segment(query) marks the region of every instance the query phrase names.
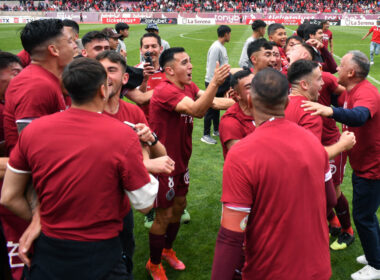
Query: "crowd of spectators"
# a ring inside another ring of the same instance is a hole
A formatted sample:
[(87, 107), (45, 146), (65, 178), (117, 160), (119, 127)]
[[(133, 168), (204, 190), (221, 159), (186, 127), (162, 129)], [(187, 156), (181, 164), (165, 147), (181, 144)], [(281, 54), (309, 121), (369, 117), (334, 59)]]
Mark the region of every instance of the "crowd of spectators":
[(112, 0), (60, 0), (45, 2), (39, 2), (35, 3), (31, 0), (21, 0), (19, 5), (10, 5), (4, 4), (0, 6), (0, 10), (27, 11), (82, 11), (86, 12), (97, 11), (130, 12), (213, 12), (231, 12), (280, 13), (373, 13), (380, 13), (380, 1), (360, 0), (341, 0), (337, 1), (331, 0), (314, 0), (310, 1), (296, 0), (266, 0), (250, 1), (232, 0), (228, 1), (214, 0), (150, 0), (134, 2), (127, 2)]

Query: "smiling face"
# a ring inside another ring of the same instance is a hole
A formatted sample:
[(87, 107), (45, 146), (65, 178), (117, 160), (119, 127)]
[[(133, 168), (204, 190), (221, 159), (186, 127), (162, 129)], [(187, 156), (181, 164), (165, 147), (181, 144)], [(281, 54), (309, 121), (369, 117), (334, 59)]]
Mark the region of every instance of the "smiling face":
[(274, 68), (276, 64), (276, 59), (273, 54), (273, 49), (265, 49), (262, 47), (259, 51), (255, 52), (251, 57), (251, 61), (254, 66), (254, 73), (256, 73), (265, 68), (269, 67)]
[(312, 58), (310, 54), (305, 48), (305, 47), (300, 44), (294, 46), (288, 50), (286, 54), (290, 65), (296, 61), (301, 60), (299, 59), (311, 60)]
[(120, 94), (122, 86), (128, 82), (128, 74), (124, 72), (123, 68), (122, 68), (121, 64), (113, 62), (106, 58), (100, 61), (107, 73), (108, 82), (109, 98)]
[(251, 82), (254, 76), (255, 75), (251, 74), (239, 80), (238, 83), (234, 88), (237, 93), (237, 97), (240, 103), (247, 104), (248, 95), (250, 94), (251, 88)]
[(85, 45), (85, 47), (82, 51), (82, 55), (85, 57), (91, 58), (95, 58), (97, 55), (105, 50), (110, 50), (110, 46), (109, 41), (104, 39), (103, 40), (97, 39), (95, 39)]
[(146, 37), (142, 39), (142, 47), (140, 48), (140, 52), (143, 57), (145, 57), (146, 52), (150, 52), (150, 55), (152, 59), (153, 64), (157, 69), (158, 67), (159, 61), (159, 57), (163, 49), (164, 48), (158, 44), (157, 38), (153, 37)]
[(186, 85), (190, 84), (192, 80), (192, 66), (189, 55), (185, 52), (180, 52), (182, 53), (178, 53), (174, 54), (174, 59), (170, 64), (168, 67), (172, 68), (171, 69), (172, 74), (174, 82), (182, 88)]
[(312, 34), (310, 34), (310, 38), (313, 39), (315, 39), (321, 42), (324, 40), (322, 40), (323, 38), (323, 31), (322, 29), (318, 29), (314, 35)]
[(320, 89), (321, 90), (324, 83), (322, 77), (322, 73), (319, 67), (316, 67), (312, 72), (307, 78), (308, 87), (309, 87), (308, 91), (310, 98), (311, 101), (318, 101), (319, 93)]
[(285, 46), (287, 37), (286, 30), (282, 28), (278, 28), (272, 35), (269, 35), (269, 40), (275, 42), (278, 46), (283, 47)]

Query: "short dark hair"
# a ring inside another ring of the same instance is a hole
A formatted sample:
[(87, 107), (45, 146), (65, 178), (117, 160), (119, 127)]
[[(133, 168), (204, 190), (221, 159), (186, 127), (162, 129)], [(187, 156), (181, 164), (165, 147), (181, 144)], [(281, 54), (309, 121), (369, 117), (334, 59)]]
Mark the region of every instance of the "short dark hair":
[(305, 42), (304, 41), (302, 37), (301, 39), (301, 37), (297, 35), (292, 35), (294, 36), (291, 36), (286, 39), (286, 46), (287, 46), (290, 40), (293, 39), (294, 39), (300, 42), (301, 43)]
[(240, 70), (231, 76), (230, 85), (231, 88), (233, 88), (238, 84), (239, 80), (240, 80), (252, 74), (252, 72), (248, 70)]
[(174, 61), (174, 56), (176, 53), (180, 53), (185, 52), (185, 49), (181, 47), (172, 47), (174, 48), (165, 49), (167, 50), (163, 51), (161, 55), (160, 54), (159, 63), (161, 68), (164, 69), (164, 68), (169, 61), (170, 63), (173, 59)]
[(100, 53), (96, 56), (96, 60), (100, 61), (104, 59), (107, 59), (114, 63), (117, 63), (121, 65), (124, 72), (126, 72), (127, 68), (127, 64), (125, 58), (119, 53), (112, 50), (106, 50)]
[(44, 19), (42, 20), (37, 20), (27, 23), (21, 32), (20, 38), (24, 49), (31, 55), (36, 47), (42, 44), (63, 34), (63, 24), (62, 20), (58, 19)]
[(79, 34), (79, 27), (78, 23), (72, 20), (68, 19), (64, 19), (63, 22), (63, 26), (71, 27), (75, 32), (77, 34)]
[(305, 43), (301, 43), (301, 47), (302, 46), (308, 51), (311, 56), (311, 60), (314, 61), (316, 58), (316, 53), (312, 46), (308, 45), (310, 44)]
[(115, 29), (119, 34), (120, 32), (121, 31), (127, 29), (129, 29), (130, 28), (128, 24), (123, 22), (120, 22), (115, 25)]
[(310, 38), (310, 35), (315, 35), (319, 29), (322, 29), (322, 26), (321, 25), (313, 24), (309, 24), (305, 27), (304, 32), (304, 39), (307, 40)]
[(150, 33), (146, 33), (141, 37), (140, 42), (140, 47), (142, 47), (143, 43), (143, 39), (145, 38), (152, 37), (156, 38), (159, 45), (160, 47), (162, 43), (161, 40), (160, 36), (158, 34), (149, 32)]
[(313, 72), (315, 68), (319, 67), (319, 65), (317, 62), (306, 60), (301, 59), (291, 64), (288, 70), (287, 74), (288, 80), (291, 84), (295, 84), (302, 78), (308, 75)]
[(222, 25), (218, 27), (217, 32), (219, 38), (224, 37), (225, 34), (231, 33), (231, 28), (228, 26), (226, 25)]
[(329, 20), (324, 20), (323, 21), (322, 20), (320, 24), (322, 27), (326, 24), (329, 23)]
[(94, 40), (107, 40), (108, 42), (108, 37), (103, 33), (99, 31), (91, 31), (87, 33), (82, 37), (82, 43), (84, 48), (86, 45)]
[(268, 106), (274, 106), (279, 105), (285, 103), (288, 97), (288, 82), (285, 76), (278, 71), (274, 69), (270, 68), (265, 68), (256, 74), (252, 81), (251, 95), (257, 95), (262, 103)]
[(273, 23), (269, 25), (267, 30), (268, 36), (272, 35), (279, 29), (285, 29), (285, 27), (281, 24), (277, 23)]
[(359, 70), (357, 71), (356, 72), (357, 77), (364, 79), (366, 78), (370, 70), (370, 63), (367, 56), (363, 53), (361, 51), (355, 50), (348, 53), (352, 54), (352, 59), (351, 59), (357, 66)]
[(107, 74), (103, 66), (96, 60), (88, 58), (83, 58), (74, 59), (65, 69), (62, 75), (63, 84), (67, 90), (71, 98), (75, 104), (82, 105), (87, 103), (93, 100), (95, 96), (101, 85), (107, 81)]
[(299, 37), (304, 38), (304, 31), (307, 25), (308, 25), (310, 24), (305, 22), (301, 24), (300, 24), (297, 29), (296, 32)]
[(12, 64), (14, 63), (18, 63), (18, 64), (22, 65), (21, 61), (19, 57), (11, 53), (7, 52), (0, 51), (0, 70), (4, 69), (8, 67)]
[(260, 19), (256, 20), (252, 23), (251, 27), (253, 31), (257, 31), (258, 29), (262, 27), (266, 27), (266, 23), (262, 20), (258, 20)]
[(249, 60), (252, 55), (252, 54), (261, 50), (261, 48), (264, 48), (266, 50), (272, 50), (273, 48), (273, 47), (265, 38), (261, 38), (254, 41), (249, 44), (247, 49), (247, 53)]

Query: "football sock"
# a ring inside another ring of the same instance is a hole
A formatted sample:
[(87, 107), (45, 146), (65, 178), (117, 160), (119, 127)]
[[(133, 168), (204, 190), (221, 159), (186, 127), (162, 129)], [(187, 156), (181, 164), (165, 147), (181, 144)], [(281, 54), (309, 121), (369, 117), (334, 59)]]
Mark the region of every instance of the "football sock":
[(228, 279), (233, 279), (235, 274), (235, 270), (241, 271), (243, 267), (244, 263), (244, 249), (243, 251), (244, 233), (242, 232), (237, 232), (231, 231), (221, 226), (217, 237), (215, 249), (214, 258), (212, 269), (212, 273), (211, 280)]
[(336, 215), (334, 215), (334, 217), (330, 220), (329, 221), (331, 227), (333, 227), (340, 228), (341, 226), (340, 222)]
[(165, 243), (165, 235), (158, 235), (150, 233), (149, 234), (150, 256), (150, 259), (153, 264), (160, 264), (161, 262), (161, 257), (162, 251), (164, 247)]
[(177, 223), (171, 223), (168, 225), (165, 237), (165, 243), (164, 248), (167, 249), (171, 249), (174, 241), (175, 241), (176, 237), (180, 227), (180, 223), (179, 222)]
[(350, 227), (352, 232), (350, 217), (349, 206), (348, 202), (343, 193), (342, 193), (340, 197), (338, 199), (337, 204), (335, 208), (336, 214), (339, 220), (343, 230), (349, 229), (350, 229)]

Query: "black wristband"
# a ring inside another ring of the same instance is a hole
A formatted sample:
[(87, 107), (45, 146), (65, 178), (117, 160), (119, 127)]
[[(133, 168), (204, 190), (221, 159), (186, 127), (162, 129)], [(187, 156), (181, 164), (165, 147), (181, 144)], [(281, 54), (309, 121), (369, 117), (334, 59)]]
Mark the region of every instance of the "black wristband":
[(152, 134), (155, 139), (154, 141), (149, 144), (149, 146), (154, 146), (156, 143), (157, 145), (158, 139), (157, 135), (153, 132), (152, 133)]

